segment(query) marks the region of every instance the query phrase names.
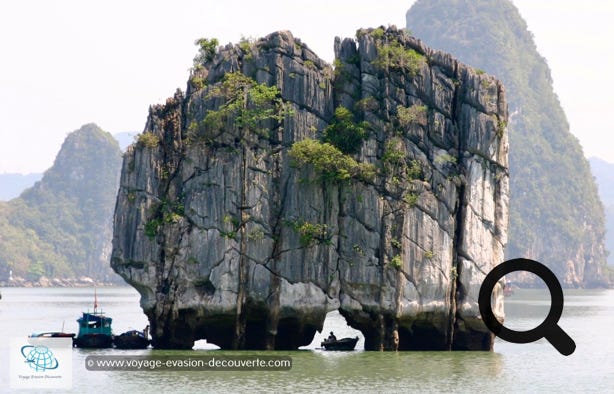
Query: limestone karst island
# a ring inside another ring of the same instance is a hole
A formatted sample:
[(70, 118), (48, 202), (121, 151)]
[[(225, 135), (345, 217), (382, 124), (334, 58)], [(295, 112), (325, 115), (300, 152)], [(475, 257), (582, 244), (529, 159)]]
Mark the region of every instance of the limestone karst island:
[[(507, 236), (509, 184), (508, 167), (507, 107), (503, 85), (492, 76), (461, 63), (448, 54), (430, 49), (401, 29), (359, 29), (355, 39), (335, 39), (335, 65), (327, 64), (290, 32), (280, 31), (259, 39), (218, 47), (216, 40), (203, 39), (185, 93), (179, 91), (163, 105), (152, 106), (143, 132), (125, 154), (114, 220), (112, 268), (141, 294), (141, 305), (150, 323), (155, 348), (191, 348), (195, 340), (204, 339), (225, 349), (294, 349), (309, 344), (323, 325), (327, 311), (338, 309), (350, 325), (364, 333), (366, 350), (492, 350), (493, 337), (481, 321), (477, 301), (481, 280), (503, 257)], [(494, 311), (503, 317), (502, 291), (498, 286), (493, 294)]]

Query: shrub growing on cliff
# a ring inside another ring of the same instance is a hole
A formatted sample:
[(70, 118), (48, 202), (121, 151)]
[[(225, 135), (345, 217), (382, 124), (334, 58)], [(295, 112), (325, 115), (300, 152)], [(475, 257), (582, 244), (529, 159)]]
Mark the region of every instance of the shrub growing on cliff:
[(381, 160), (381, 164), (382, 174), (388, 177), (389, 181), (395, 185), (404, 184), (423, 177), (422, 171), (422, 167), (419, 161), (414, 159), (410, 160), (408, 157), (407, 152), (402, 138), (397, 137), (393, 137), (384, 144), (384, 148)]
[(442, 153), (444, 154), (437, 155), (434, 160), (434, 163), (438, 165), (452, 164), (452, 165), (456, 164), (458, 159), (455, 157), (447, 153)]
[(427, 119), (426, 120), (427, 110), (427, 106), (423, 105), (413, 105), (409, 107), (405, 107), (400, 105), (397, 108), (397, 115), (399, 122), (402, 127), (406, 128), (413, 124), (425, 124)]
[(351, 81), (351, 74), (347, 71), (344, 63), (339, 59), (335, 59), (333, 63), (334, 69), (333, 73), (334, 75), (334, 79), (338, 86), (340, 86)]
[(404, 70), (413, 76), (416, 75), (420, 68), (426, 63), (425, 58), (423, 55), (412, 49), (406, 48), (396, 40), (394, 40), (387, 44), (381, 43), (377, 45), (377, 57), (373, 63), (375, 66), (382, 70), (391, 69)]
[(371, 34), (372, 36), (377, 39), (380, 39), (384, 37), (385, 32), (383, 27), (379, 27), (375, 29), (371, 32)]
[(306, 139), (293, 144), (288, 154), (294, 159), (297, 164), (304, 165), (312, 165), (325, 181), (340, 182), (356, 179), (366, 181), (372, 181), (376, 173), (375, 167), (371, 164), (363, 163), (359, 163), (347, 154), (345, 154), (336, 147), (329, 143), (324, 143), (311, 139)]
[(368, 134), (367, 130), (369, 126), (368, 122), (356, 122), (354, 115), (350, 110), (342, 106), (336, 108), (333, 121), (324, 131), (324, 140), (332, 144), (343, 152), (348, 154), (357, 153)]
[(354, 106), (355, 110), (359, 111), (366, 112), (368, 111), (373, 112), (377, 111), (380, 107), (380, 105), (378, 101), (373, 97), (372, 96), (368, 96), (356, 102)]
[(317, 70), (317, 68), (314, 62), (313, 61), (308, 59), (304, 61), (304, 65), (309, 69), (313, 70)]
[(403, 264), (403, 263), (402, 259), (400, 255), (395, 255), (390, 261), (390, 265), (395, 268), (399, 269), (402, 268)]
[(253, 56), (252, 49), (257, 41), (254, 38), (250, 37), (246, 37), (242, 36), (240, 40), (239, 45), (240, 49), (243, 51), (244, 55), (244, 59), (249, 61), (253, 60)]
[(182, 202), (178, 201), (171, 202), (164, 200), (163, 201), (153, 204), (150, 209), (149, 216), (149, 220), (145, 223), (144, 232), (151, 240), (158, 234), (160, 227), (165, 224), (171, 224), (179, 222), (185, 214), (184, 210), (184, 206)]
[(305, 247), (309, 247), (316, 243), (327, 244), (331, 243), (332, 234), (326, 224), (314, 223), (309, 222), (302, 219), (292, 220), (286, 223), (291, 226), (295, 232), (299, 234), (301, 245)]
[(382, 158), (382, 161), (386, 167), (386, 165), (394, 167), (398, 166), (404, 163), (406, 155), (403, 145), (403, 141), (398, 138), (392, 138), (385, 143), (384, 150)]
[(143, 133), (138, 135), (137, 140), (137, 145), (138, 145), (150, 148), (155, 148), (160, 142), (160, 140), (158, 136), (152, 133), (145, 132)]
[(195, 41), (195, 45), (199, 46), (199, 52), (195, 57), (193, 61), (195, 67), (213, 61), (216, 53), (219, 42), (216, 38), (209, 39), (207, 38), (200, 38)]
[(507, 122), (498, 118), (497, 119), (497, 126), (496, 135), (500, 138), (502, 138), (507, 127)]
[(159, 227), (162, 223), (163, 222), (159, 219), (151, 219), (145, 223), (144, 232), (147, 237), (151, 239), (155, 238), (158, 232), (159, 228)]
[(212, 88), (207, 97), (208, 99), (221, 98), (225, 101), (218, 109), (208, 111), (202, 124), (206, 129), (219, 131), (223, 131), (228, 120), (232, 119), (239, 128), (250, 130), (259, 134), (263, 134), (265, 129), (261, 128), (261, 122), (268, 120), (282, 120), (287, 111), (283, 101), (280, 96), (279, 89), (275, 86), (269, 86), (259, 83), (239, 72), (225, 74), (222, 83)]
[(196, 75), (195, 75), (190, 78), (189, 82), (191, 85), (195, 90), (199, 90), (203, 88), (206, 84), (206, 79)]
[(403, 195), (402, 199), (404, 203), (405, 203), (410, 207), (411, 207), (415, 206), (418, 201), (419, 196), (415, 193), (411, 192)]

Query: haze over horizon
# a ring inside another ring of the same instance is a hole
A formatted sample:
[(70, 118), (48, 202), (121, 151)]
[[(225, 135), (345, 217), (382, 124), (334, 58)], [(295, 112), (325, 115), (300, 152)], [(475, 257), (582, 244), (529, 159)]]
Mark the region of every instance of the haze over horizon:
[[(392, 24), (405, 27), (405, 14), (414, 1), (385, 0), (380, 3), (340, 1), (334, 3), (314, 0), (308, 8), (292, 3), (270, 0), (254, 3), (242, 3), (236, 0), (210, 5), (195, 0), (183, 1), (180, 6), (159, 1), (85, 3), (74, 0), (48, 2), (32, 1), (0, 3), (0, 46), (3, 50), (3, 61), (0, 65), (0, 138), (0, 173), (24, 173), (41, 172), (50, 167), (66, 135), (91, 121), (113, 134), (128, 131), (140, 132), (145, 124), (149, 105), (163, 102), (178, 88), (184, 89), (196, 50), (194, 39), (201, 37), (217, 37), (221, 43), (238, 42), (241, 37), (260, 37), (277, 30), (290, 30), (326, 61), (332, 61), (334, 36), (352, 37), (358, 28)], [(587, 157), (595, 156), (614, 163), (614, 150), (604, 143), (603, 133), (614, 129), (614, 119), (605, 115), (614, 104), (614, 76), (610, 71), (614, 66), (614, 45), (606, 38), (614, 36), (614, 26), (609, 23), (614, 16), (614, 4), (591, 0), (580, 3), (572, 0), (513, 0), (534, 35), (540, 53), (548, 60), (554, 81), (554, 87), (565, 110), (573, 133), (580, 141)]]

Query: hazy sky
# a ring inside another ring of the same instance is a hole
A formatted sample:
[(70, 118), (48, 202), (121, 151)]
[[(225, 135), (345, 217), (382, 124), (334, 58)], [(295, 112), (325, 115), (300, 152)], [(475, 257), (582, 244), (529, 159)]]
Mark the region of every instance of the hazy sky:
[[(20, 0), (0, 2), (0, 172), (41, 172), (50, 167), (66, 135), (86, 123), (94, 122), (108, 132), (143, 131), (149, 105), (163, 102), (179, 87), (184, 90), (195, 51), (194, 40), (200, 37), (217, 37), (221, 43), (236, 42), (243, 36), (259, 37), (280, 29), (290, 30), (324, 59), (331, 61), (333, 57), (333, 40), (336, 35), (346, 37), (353, 36), (357, 28), (393, 24), (404, 28), (406, 11), (414, 1), (388, 0), (312, 0), (308, 2), (274, 1), (201, 0), (153, 1)], [(547, 59), (552, 70), (556, 90), (566, 111), (573, 132), (580, 140), (587, 156), (598, 156), (614, 163), (614, 145), (606, 135), (614, 133), (614, 43), (614, 0), (514, 0), (535, 36), (539, 50)]]

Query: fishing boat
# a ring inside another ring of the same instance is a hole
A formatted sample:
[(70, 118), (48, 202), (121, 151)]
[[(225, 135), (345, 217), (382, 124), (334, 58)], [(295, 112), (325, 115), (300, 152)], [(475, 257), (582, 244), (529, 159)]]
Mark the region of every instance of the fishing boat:
[(339, 350), (350, 351), (354, 349), (359, 339), (358, 335), (357, 337), (353, 338), (344, 338), (337, 340), (338, 339), (330, 340), (326, 340), (321, 342), (321, 346), (328, 350)]
[(108, 348), (112, 347), (113, 341), (112, 330), (111, 328), (112, 318), (105, 316), (103, 312), (94, 310), (94, 312), (83, 312), (83, 316), (76, 321), (79, 323), (79, 331), (77, 336), (74, 340), (74, 346), (81, 348)]
[(145, 332), (136, 330), (131, 330), (118, 335), (113, 337), (113, 342), (116, 348), (121, 349), (144, 349), (148, 347), (150, 343), (150, 341), (146, 336)]
[(97, 298), (95, 292), (94, 308), (94, 312), (83, 312), (82, 317), (76, 320), (79, 324), (79, 331), (77, 336), (73, 341), (74, 346), (81, 348), (112, 348), (113, 342), (112, 327), (111, 329), (112, 318), (106, 316), (102, 310), (98, 310)]

